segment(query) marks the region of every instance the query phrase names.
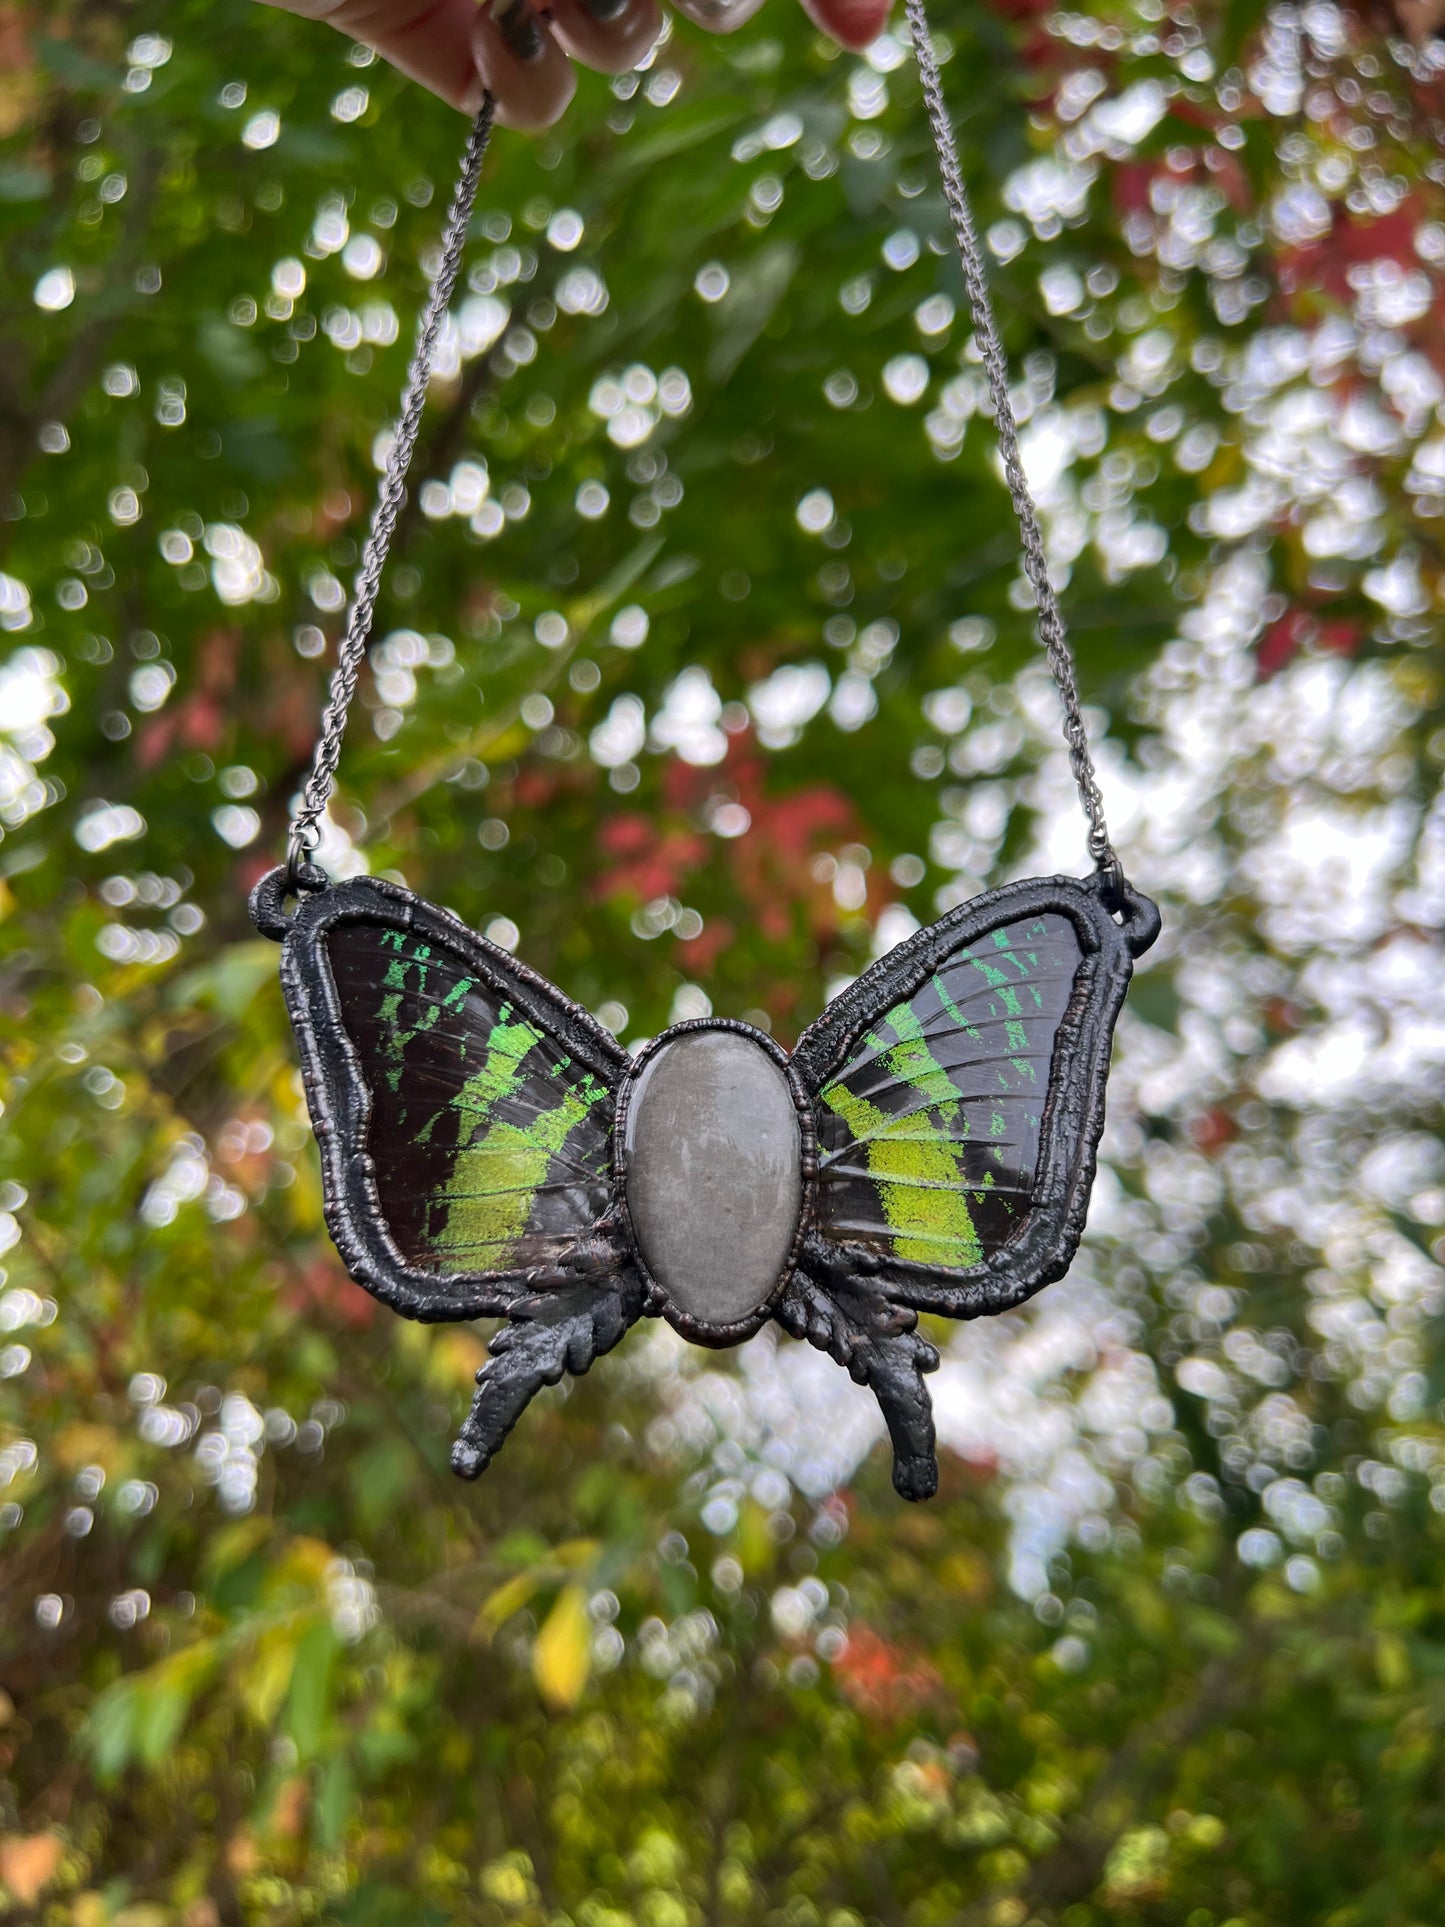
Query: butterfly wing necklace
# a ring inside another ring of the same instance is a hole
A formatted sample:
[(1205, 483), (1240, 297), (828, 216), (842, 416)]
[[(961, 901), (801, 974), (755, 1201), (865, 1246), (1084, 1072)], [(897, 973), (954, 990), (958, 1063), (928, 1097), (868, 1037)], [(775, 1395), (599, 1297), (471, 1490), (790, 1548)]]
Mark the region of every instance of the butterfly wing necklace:
[(451, 1459), (461, 1477), (478, 1477), (538, 1389), (585, 1370), (642, 1316), (663, 1316), (689, 1341), (721, 1348), (749, 1338), (769, 1320), (827, 1353), (876, 1396), (892, 1439), (895, 1489), (908, 1500), (932, 1496), (938, 1476), (927, 1375), (940, 1355), (917, 1328), (921, 1312), (967, 1320), (1015, 1306), (1066, 1272), (1083, 1230), (1102, 1125), (1112, 1035), (1136, 959), (1158, 936), (1158, 910), (1128, 884), (1109, 837), (1080, 707), (1074, 664), (1020, 455), (1007, 371), (922, 4), (907, 0), (906, 12), (1047, 661), (1062, 698), (1065, 736), (1095, 868), (1087, 878), (1026, 879), (976, 897), (905, 940), (830, 1003), (790, 1053), (749, 1024), (713, 1018), (674, 1025), (633, 1057), (587, 1012), (523, 963), (400, 886), (366, 876), (335, 884), (313, 861), (422, 415), (434, 347), (456, 280), (493, 115), (485, 103), (468, 142), (311, 765), (282, 864), (253, 891), (253, 922), (282, 945), (281, 974), (321, 1160), (326, 1222), (352, 1278), (397, 1313), (426, 1322), (502, 1318)]

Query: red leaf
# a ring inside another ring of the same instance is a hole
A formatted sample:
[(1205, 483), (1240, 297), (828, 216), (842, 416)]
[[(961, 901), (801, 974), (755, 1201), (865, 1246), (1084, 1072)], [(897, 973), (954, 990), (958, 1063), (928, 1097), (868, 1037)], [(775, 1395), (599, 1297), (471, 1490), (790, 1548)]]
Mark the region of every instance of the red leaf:
[(1261, 680), (1268, 679), (1285, 666), (1302, 646), (1309, 645), (1353, 656), (1364, 636), (1360, 623), (1348, 618), (1333, 618), (1323, 622), (1306, 610), (1296, 608), (1289, 611), (1266, 631), (1260, 642), (1257, 653), (1258, 672)]
[(888, 1722), (907, 1716), (930, 1702), (942, 1703), (946, 1698), (943, 1680), (931, 1663), (920, 1654), (912, 1653), (888, 1641), (866, 1624), (856, 1622), (849, 1630), (846, 1648), (833, 1663), (833, 1673), (843, 1693), (861, 1712)]

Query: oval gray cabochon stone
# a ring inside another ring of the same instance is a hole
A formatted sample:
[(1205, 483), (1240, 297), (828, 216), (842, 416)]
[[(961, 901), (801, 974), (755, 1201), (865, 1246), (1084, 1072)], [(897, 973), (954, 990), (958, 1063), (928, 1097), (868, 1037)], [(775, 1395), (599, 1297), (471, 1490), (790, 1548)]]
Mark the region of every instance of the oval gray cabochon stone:
[(648, 1269), (676, 1308), (701, 1322), (721, 1326), (745, 1319), (769, 1301), (795, 1241), (802, 1199), (802, 1145), (800, 1124), (786, 1075), (765, 1049), (742, 1032), (698, 1029), (663, 1042), (641, 1070), (629, 1104), (626, 1127), (626, 1193), (637, 1242)]

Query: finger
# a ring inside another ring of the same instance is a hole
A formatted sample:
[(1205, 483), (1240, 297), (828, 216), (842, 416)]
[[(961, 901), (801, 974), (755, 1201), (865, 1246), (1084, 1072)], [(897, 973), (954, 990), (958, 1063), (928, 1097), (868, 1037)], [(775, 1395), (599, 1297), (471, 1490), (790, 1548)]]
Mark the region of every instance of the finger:
[(764, 0), (674, 0), (677, 10), (707, 31), (722, 34), (731, 33), (751, 19)]
[(546, 24), (525, 0), (495, 0), (495, 17), (487, 10), (472, 13), (472, 47), (477, 69), (496, 102), (497, 123), (522, 130), (536, 131), (553, 125), (565, 111), (575, 91), (576, 79), (566, 55)]
[(464, 112), (475, 112), (481, 103), (481, 82), (473, 49), (472, 31), (476, 18), (475, 0), (270, 0), (285, 10), (326, 22), (355, 39), (372, 46), (394, 66)]
[(551, 0), (550, 11), (552, 29), (569, 56), (602, 73), (621, 73), (637, 67), (655, 43), (662, 29), (662, 16), (656, 0)]
[(820, 29), (845, 47), (857, 51), (866, 47), (882, 33), (890, 13), (890, 0), (801, 0), (804, 10)]

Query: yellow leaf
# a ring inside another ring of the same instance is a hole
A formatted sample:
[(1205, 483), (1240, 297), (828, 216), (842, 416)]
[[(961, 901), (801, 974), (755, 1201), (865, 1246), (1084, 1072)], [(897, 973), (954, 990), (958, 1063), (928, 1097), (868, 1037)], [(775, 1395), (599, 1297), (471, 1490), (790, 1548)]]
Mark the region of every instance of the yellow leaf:
[(534, 1644), (532, 1658), (533, 1675), (546, 1702), (556, 1710), (567, 1711), (577, 1704), (590, 1672), (590, 1627), (584, 1588), (571, 1584), (561, 1590)]
[(575, 1569), (591, 1564), (600, 1550), (598, 1541), (588, 1538), (579, 1538), (561, 1543), (554, 1549), (552, 1557), (560, 1567)]
[(470, 1390), (480, 1369), (486, 1363), (487, 1351), (483, 1343), (471, 1332), (455, 1330), (441, 1334), (433, 1343), (430, 1361), (434, 1377), (443, 1384)]
[(775, 1562), (777, 1546), (768, 1529), (768, 1514), (755, 1502), (750, 1500), (744, 1503), (740, 1514), (736, 1544), (737, 1552), (745, 1571), (750, 1578), (757, 1578), (766, 1574)]
[(331, 1546), (319, 1538), (299, 1534), (289, 1541), (283, 1558), (279, 1563), (285, 1580), (296, 1581), (320, 1588), (335, 1560), (336, 1554)]
[(204, 1572), (211, 1583), (243, 1564), (271, 1535), (271, 1523), (264, 1514), (257, 1513), (226, 1526), (211, 1535), (206, 1547)]
[(53, 1452), (58, 1463), (68, 1471), (79, 1471), (82, 1467), (93, 1463), (101, 1465), (108, 1475), (114, 1473), (122, 1455), (122, 1441), (118, 1432), (112, 1427), (79, 1422), (66, 1427), (57, 1434), (53, 1442)]
[(1382, 1632), (1376, 1637), (1375, 1656), (1377, 1676), (1382, 1687), (1387, 1691), (1398, 1691), (1408, 1684), (1411, 1676), (1411, 1668), (1408, 1650), (1403, 1640), (1396, 1633)]
[(542, 1580), (537, 1571), (533, 1570), (517, 1574), (492, 1593), (479, 1609), (473, 1629), (473, 1636), (485, 1641), (509, 1618), (527, 1603)]
[(993, 1577), (988, 1563), (976, 1554), (966, 1551), (953, 1553), (945, 1562), (941, 1573), (951, 1592), (971, 1605), (982, 1604), (990, 1598), (993, 1588)]
[(291, 1682), (299, 1629), (293, 1625), (267, 1630), (257, 1641), (249, 1664), (240, 1671), (238, 1683), (242, 1701), (253, 1718), (261, 1725), (269, 1725), (274, 1718)]

